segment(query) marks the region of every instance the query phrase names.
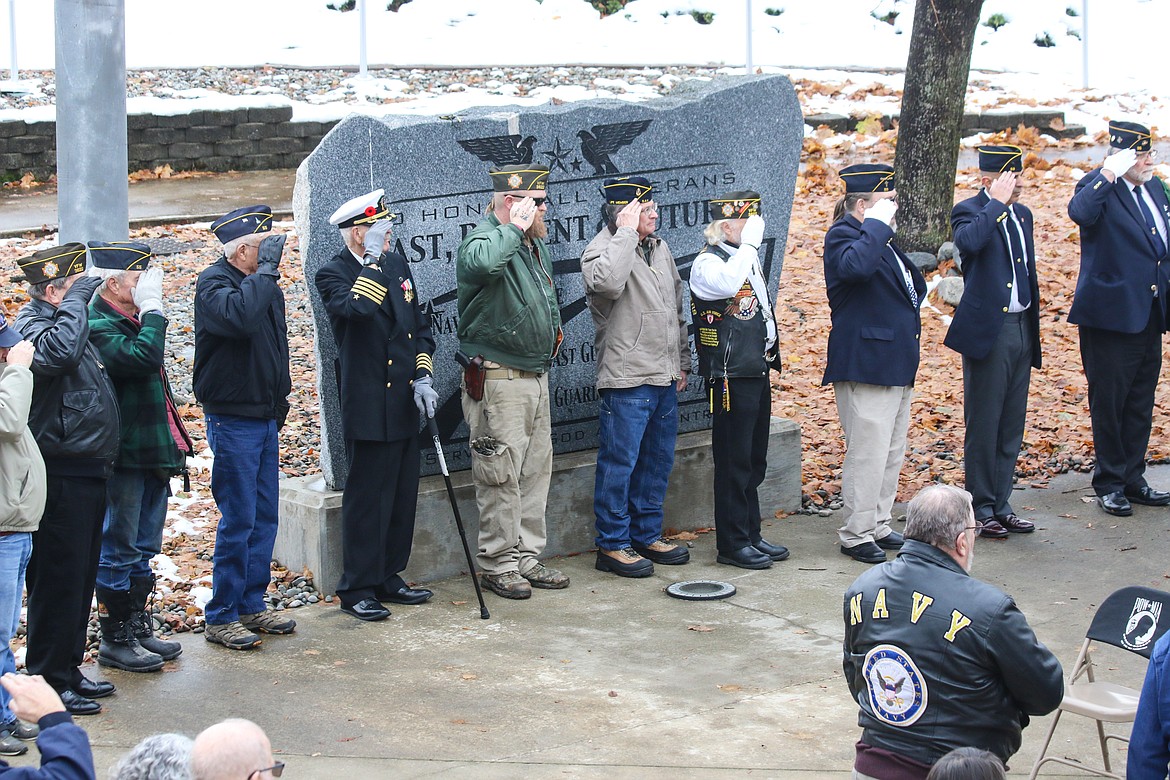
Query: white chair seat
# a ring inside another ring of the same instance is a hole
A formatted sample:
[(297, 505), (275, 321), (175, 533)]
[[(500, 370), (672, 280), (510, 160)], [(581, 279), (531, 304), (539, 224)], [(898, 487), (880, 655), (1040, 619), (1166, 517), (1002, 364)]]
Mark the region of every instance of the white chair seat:
[(1082, 682), (1067, 687), (1060, 709), (1094, 719), (1110, 722), (1131, 722), (1135, 719), (1140, 692), (1131, 688), (1107, 682)]

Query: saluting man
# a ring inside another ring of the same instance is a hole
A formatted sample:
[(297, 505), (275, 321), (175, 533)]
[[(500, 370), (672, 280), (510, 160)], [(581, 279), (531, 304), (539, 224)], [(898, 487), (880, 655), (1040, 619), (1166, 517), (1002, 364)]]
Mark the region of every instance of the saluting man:
[(1032, 533), (1034, 524), (1017, 516), (1010, 505), (1015, 469), (1023, 437), (1031, 368), (1040, 368), (1039, 303), (1031, 211), (1018, 202), (1021, 190), (1022, 152), (1016, 145), (979, 147), (981, 192), (957, 204), (951, 214), (954, 242), (961, 255), (965, 289), (943, 344), (962, 354), (965, 423), (964, 460), (966, 489), (971, 493), (976, 521), (982, 524), (981, 537), (1006, 538), (1009, 533)]
[(350, 471), (344, 490), (342, 510), (343, 573), (336, 589), (343, 611), (365, 621), (385, 620), (391, 613), (380, 602), (412, 605), (424, 603), (433, 595), (430, 590), (409, 588), (401, 575), (408, 562), (412, 545), (419, 478), (419, 412), (433, 417), (438, 397), (432, 386), (432, 357), (435, 344), (405, 257), (388, 251), (392, 216), (387, 209), (381, 188), (344, 203), (329, 220), (340, 229), (346, 247), (316, 273), (315, 282), (328, 313), (339, 356), (336, 371), (339, 383), (342, 421)]

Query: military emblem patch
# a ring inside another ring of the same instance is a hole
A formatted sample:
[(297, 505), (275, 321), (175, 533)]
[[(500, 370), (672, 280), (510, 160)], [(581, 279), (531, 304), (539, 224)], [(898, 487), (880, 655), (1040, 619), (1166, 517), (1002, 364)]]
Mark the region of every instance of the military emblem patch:
[(45, 277), (51, 279), (56, 277), (59, 271), (59, 266), (51, 261), (44, 264), (43, 271)]
[(518, 189), (522, 185), (523, 181), (522, 177), (518, 174), (514, 173), (508, 179), (508, 185), (513, 189)]
[(734, 214), (735, 210), (731, 203), (725, 203), (722, 207), (722, 212), (725, 217), (730, 217)]
[(728, 313), (740, 320), (749, 320), (755, 317), (759, 309), (759, 302), (749, 282), (743, 285), (736, 295)]
[(1137, 651), (1143, 650), (1149, 646), (1157, 632), (1162, 606), (1160, 602), (1137, 597), (1126, 626), (1122, 641), (1125, 647)]
[(910, 726), (918, 720), (925, 711), (928, 701), (928, 693), (925, 680), (910, 657), (899, 647), (887, 644), (875, 646), (866, 656), (863, 666), (863, 674), (869, 693), (869, 700), (873, 715), (885, 723), (900, 727)]
[(414, 296), (413, 288), (410, 278), (403, 281), (401, 286), (404, 292), (404, 298), (407, 303), (413, 302)]

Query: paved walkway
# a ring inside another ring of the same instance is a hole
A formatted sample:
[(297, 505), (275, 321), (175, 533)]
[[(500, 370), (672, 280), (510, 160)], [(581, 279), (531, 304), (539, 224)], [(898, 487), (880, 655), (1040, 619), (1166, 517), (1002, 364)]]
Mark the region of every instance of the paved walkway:
[[(792, 548), (794, 557), (767, 570), (751, 572), (714, 564), (713, 535), (700, 536), (686, 567), (661, 567), (650, 579), (630, 580), (594, 572), (591, 553), (559, 560), (574, 582), (568, 591), (538, 591), (528, 602), (507, 602), (488, 593), (491, 620), (481, 620), (466, 576), (434, 583), (435, 600), (423, 607), (395, 607), (390, 621), (362, 624), (325, 604), (297, 610), (299, 629), (292, 637), (269, 637), (258, 651), (238, 654), (206, 643), (200, 635), (181, 635), (185, 654), (157, 675), (90, 669), (120, 686), (104, 714), (82, 720), (95, 746), (100, 774), (141, 736), (160, 731), (194, 732), (228, 715), (252, 718), (267, 730), (291, 777), (500, 778), (846, 778), (859, 731), (840, 667), (842, 592), (863, 568), (836, 552), (833, 518), (798, 516), (773, 522), (765, 535)], [(1126, 584), (1166, 586), (1169, 510), (1137, 507), (1133, 518), (1109, 518), (1081, 498), (1090, 494), (1088, 475), (1071, 474), (1052, 480), (1048, 489), (1019, 491), (1015, 507), (1040, 527), (1034, 535), (978, 543), (975, 573), (1013, 593), (1044, 642), (1070, 664), (1097, 604), (1111, 591)], [(692, 603), (670, 599), (661, 590), (673, 580), (713, 577), (735, 583), (739, 593), (724, 602)], [(1057, 734), (1057, 750), (1081, 760), (1092, 759), (1096, 741), (1092, 729), (1071, 719)], [(1120, 651), (1108, 653), (1107, 677), (1140, 685), (1143, 659)], [(1042, 717), (1028, 729), (1011, 776), (1025, 777), (1049, 720)], [(1170, 488), (1170, 467), (1150, 469), (1155, 487)], [(590, 522), (576, 516), (549, 522)], [(1041, 777), (1063, 777), (1057, 768)]]

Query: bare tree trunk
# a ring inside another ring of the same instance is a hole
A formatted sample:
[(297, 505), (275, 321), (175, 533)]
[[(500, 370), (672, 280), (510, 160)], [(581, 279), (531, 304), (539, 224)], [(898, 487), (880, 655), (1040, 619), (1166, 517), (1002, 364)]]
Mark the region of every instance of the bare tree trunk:
[(954, 200), (954, 186), (965, 98), (975, 32), (984, 0), (917, 0), (900, 115), (895, 164), (899, 205), (897, 218), (899, 245), (910, 251), (934, 251), (950, 237), (950, 214)]

